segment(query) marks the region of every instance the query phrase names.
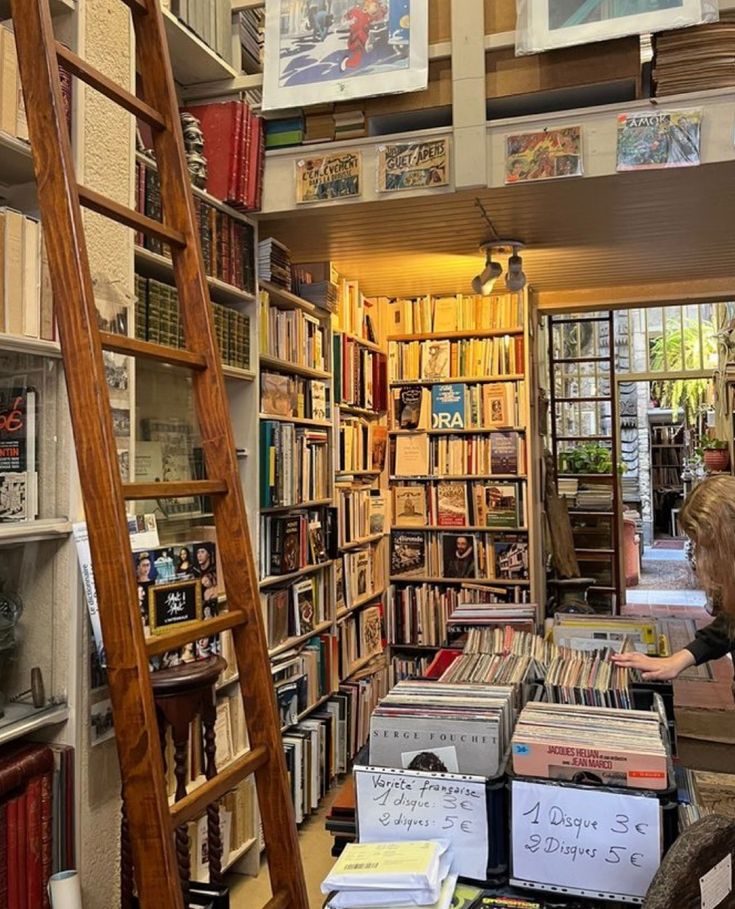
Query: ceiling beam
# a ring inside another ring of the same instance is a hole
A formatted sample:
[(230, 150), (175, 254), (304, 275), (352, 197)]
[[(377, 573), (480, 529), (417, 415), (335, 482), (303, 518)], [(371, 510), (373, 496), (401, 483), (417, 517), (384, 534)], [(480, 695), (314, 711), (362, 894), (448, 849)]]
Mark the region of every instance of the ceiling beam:
[(610, 309), (703, 303), (735, 301), (735, 273), (732, 277), (699, 279), (647, 284), (624, 285), (567, 290), (531, 291), (531, 298), (539, 312), (550, 313), (591, 311), (602, 308)]

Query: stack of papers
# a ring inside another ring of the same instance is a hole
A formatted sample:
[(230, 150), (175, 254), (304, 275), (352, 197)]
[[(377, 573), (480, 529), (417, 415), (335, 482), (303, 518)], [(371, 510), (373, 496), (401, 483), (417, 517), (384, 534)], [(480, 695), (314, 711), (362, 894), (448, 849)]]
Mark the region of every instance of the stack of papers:
[(322, 892), (331, 895), (326, 909), (370, 909), (375, 906), (384, 909), (419, 906), (435, 909), (449, 909), (458, 877), (450, 873), (451, 857), (446, 845), (437, 841), (417, 842), (348, 844), (330, 873), (321, 885)]

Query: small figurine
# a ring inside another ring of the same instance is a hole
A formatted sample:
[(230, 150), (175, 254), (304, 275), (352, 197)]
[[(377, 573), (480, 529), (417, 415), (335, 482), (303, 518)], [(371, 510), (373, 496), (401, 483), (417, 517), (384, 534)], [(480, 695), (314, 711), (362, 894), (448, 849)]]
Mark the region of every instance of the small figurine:
[(207, 181), (207, 160), (203, 153), (204, 149), (204, 138), (199, 120), (190, 113), (182, 112), (181, 118), (185, 150), (187, 158), (187, 164), (193, 185), (198, 188), (205, 189)]

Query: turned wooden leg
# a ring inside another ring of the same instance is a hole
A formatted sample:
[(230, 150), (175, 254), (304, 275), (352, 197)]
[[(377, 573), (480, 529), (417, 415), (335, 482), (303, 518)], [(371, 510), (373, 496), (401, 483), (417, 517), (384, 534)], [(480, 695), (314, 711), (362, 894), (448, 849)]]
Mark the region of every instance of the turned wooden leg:
[[(187, 758), (189, 735), (189, 728), (188, 723), (183, 723), (172, 726), (174, 745), (174, 774), (176, 782), (175, 800), (179, 801), (186, 796)], [(191, 876), (190, 865), (190, 842), (187, 825), (183, 824), (176, 829), (175, 840), (178, 863), (185, 903), (188, 907), (188, 900), (190, 893), (189, 881)]]
[[(208, 854), (209, 876), (210, 883), (220, 885), (223, 879), (222, 870), (222, 862), (223, 846), (221, 834), (219, 803), (215, 802), (207, 807), (208, 824)], [(212, 691), (203, 695), (202, 712), (202, 722), (204, 737), (205, 775), (208, 780), (213, 778), (216, 774), (216, 747), (215, 730), (216, 708)]]

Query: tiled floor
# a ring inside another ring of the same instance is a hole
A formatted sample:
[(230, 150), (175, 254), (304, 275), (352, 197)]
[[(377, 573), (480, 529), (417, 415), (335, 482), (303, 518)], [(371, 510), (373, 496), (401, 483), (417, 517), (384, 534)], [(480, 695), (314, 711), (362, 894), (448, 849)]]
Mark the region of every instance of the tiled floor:
[[(334, 797), (340, 789), (338, 785), (327, 795), (318, 811), (301, 827), (300, 836), (301, 850), (310, 902), (310, 909), (321, 909), (324, 899), (320, 889), (321, 883), (336, 860), (331, 856), (332, 838), (324, 828), (325, 817)], [(253, 878), (236, 875), (230, 875), (227, 882), (231, 889), (230, 897), (232, 909), (260, 909), (272, 896), (266, 864), (264, 861), (258, 878)]]
[(683, 606), (705, 607), (706, 603), (706, 596), (704, 592), (699, 590), (692, 590), (676, 591), (668, 589), (643, 589), (629, 588), (626, 593), (626, 601), (630, 604)]

